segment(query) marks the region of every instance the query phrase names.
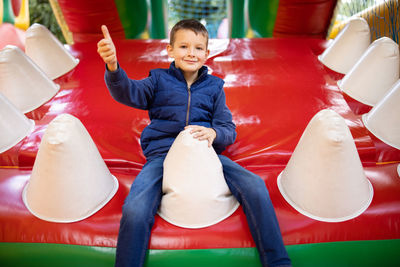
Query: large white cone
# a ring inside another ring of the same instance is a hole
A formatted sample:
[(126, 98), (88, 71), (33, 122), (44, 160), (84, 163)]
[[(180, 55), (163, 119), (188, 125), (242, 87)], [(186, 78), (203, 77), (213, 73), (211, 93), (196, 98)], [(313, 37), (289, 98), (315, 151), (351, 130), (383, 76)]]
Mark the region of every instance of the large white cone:
[(4, 94), (18, 109), (24, 113), (34, 110), (48, 101), (57, 93), (60, 87), (47, 77), (43, 71), (27, 56), (16, 46), (8, 45), (0, 51), (0, 92)]
[(309, 123), (298, 143), (286, 167), (278, 178), (278, 186), (281, 193), (291, 206), (304, 215), (317, 220), (331, 222), (338, 222), (347, 220), (357, 216), (367, 209), (372, 200), (373, 194), (373, 189), (369, 181), (366, 177), (350, 131), (342, 117), (332, 110), (322, 110), (315, 115)]
[(56, 117), (48, 126), (42, 139), (29, 182), (25, 187), (23, 193), (23, 201), (31, 213), (39, 218), (47, 221), (64, 223), (82, 220), (92, 215), (104, 206), (114, 195), (118, 188), (118, 180), (112, 176), (100, 155), (93, 141), (83, 125), (78, 119), (68, 114), (63, 114)]
[(27, 29), (26, 34), (25, 50), (27, 55), (47, 74), (50, 79), (55, 79), (65, 74), (73, 69), (79, 62), (79, 60), (73, 57), (66, 49), (63, 45), (47, 28), (42, 25), (35, 23)]
[(382, 37), (371, 44), (366, 51), (353, 67), (338, 84), (342, 91), (362, 103), (367, 105), (372, 106), (379, 102), (391, 87), (399, 78), (399, 67), (400, 63), (399, 56), (399, 46), (394, 41), (387, 37)]
[(170, 149), (165, 159), (164, 164), (163, 189), (164, 195), (162, 198), (159, 214), (162, 218), (171, 223), (178, 226), (188, 228), (197, 228), (206, 227), (217, 223), (228, 217), (238, 208), (239, 204), (231, 194), (224, 178), (222, 165), (216, 153), (212, 147), (208, 147), (207, 141), (201, 141), (194, 139), (189, 130), (183, 130), (177, 137)]
[(357, 62), (368, 47), (370, 43), (370, 31), (369, 26), (365, 19), (361, 18), (355, 18), (350, 20), (346, 26), (341, 31), (338, 35), (318, 58), (327, 67), (339, 73), (346, 74), (354, 65)]
[(363, 115), (362, 118), (363, 121), (368, 130), (385, 143), (398, 149), (400, 149), (400, 80), (398, 80), (389, 91), (368, 113)]
[(7, 99), (4, 95), (0, 93), (0, 153), (4, 152), (14, 146), (21, 141), (21, 140), (32, 132), (34, 125), (34, 121), (30, 120)]

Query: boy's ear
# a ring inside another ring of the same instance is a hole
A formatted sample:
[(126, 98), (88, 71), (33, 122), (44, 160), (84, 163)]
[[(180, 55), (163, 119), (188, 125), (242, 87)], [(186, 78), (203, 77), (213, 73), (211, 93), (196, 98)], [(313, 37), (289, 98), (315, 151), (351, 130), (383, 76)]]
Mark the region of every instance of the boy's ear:
[(210, 53), (210, 50), (208, 48), (206, 51), (206, 57), (207, 59)]
[(167, 53), (169, 57), (173, 58), (172, 52), (173, 48), (169, 43), (166, 47)]

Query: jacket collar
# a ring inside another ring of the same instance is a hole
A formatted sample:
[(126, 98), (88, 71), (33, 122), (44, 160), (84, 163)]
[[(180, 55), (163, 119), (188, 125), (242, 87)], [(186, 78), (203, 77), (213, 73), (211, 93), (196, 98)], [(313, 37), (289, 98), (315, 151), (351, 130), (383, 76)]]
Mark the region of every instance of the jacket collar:
[[(186, 83), (186, 81), (182, 72), (182, 70), (175, 67), (175, 61), (174, 61), (170, 64), (169, 73), (174, 76), (179, 80)], [(206, 76), (208, 72), (208, 68), (206, 66), (202, 66), (199, 70), (198, 73), (198, 77), (196, 81), (194, 82), (196, 83), (201, 80), (203, 80)]]

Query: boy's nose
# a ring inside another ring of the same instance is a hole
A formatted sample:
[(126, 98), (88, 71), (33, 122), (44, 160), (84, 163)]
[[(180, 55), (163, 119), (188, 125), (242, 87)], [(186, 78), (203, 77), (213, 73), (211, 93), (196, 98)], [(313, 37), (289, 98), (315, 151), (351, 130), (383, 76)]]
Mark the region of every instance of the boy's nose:
[(188, 55), (190, 56), (194, 56), (194, 48), (189, 48), (188, 51)]

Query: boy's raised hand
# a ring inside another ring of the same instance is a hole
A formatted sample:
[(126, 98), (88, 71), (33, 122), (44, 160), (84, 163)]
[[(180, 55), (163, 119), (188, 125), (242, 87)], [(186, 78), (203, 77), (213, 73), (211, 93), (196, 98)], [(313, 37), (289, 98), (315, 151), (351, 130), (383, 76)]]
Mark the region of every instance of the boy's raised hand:
[(110, 71), (114, 71), (118, 69), (116, 51), (114, 44), (107, 28), (105, 25), (102, 25), (101, 28), (103, 35), (104, 38), (99, 41), (97, 45), (98, 49), (97, 50), (98, 53), (106, 64), (108, 68)]

